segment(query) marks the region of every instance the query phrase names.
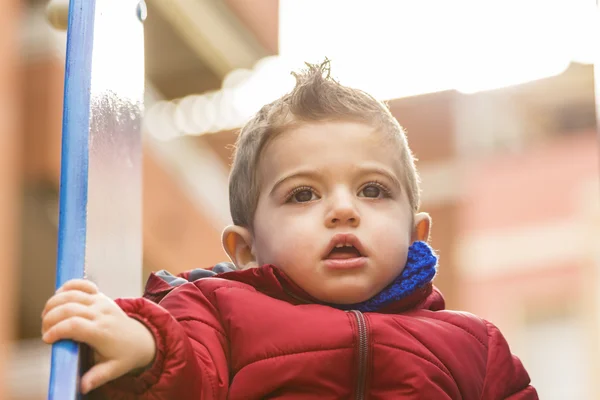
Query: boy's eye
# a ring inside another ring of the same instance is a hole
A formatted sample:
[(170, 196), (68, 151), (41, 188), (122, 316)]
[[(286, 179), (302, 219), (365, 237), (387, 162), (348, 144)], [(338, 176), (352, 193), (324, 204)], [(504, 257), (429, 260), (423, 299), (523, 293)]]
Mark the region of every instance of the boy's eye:
[(374, 198), (378, 197), (381, 191), (378, 187), (372, 185), (364, 188), (361, 192), (363, 193), (364, 197)]
[(369, 184), (363, 187), (359, 193), (359, 197), (372, 198), (380, 198), (388, 196), (389, 192), (383, 187), (379, 184), (372, 183), (374, 184)]
[(292, 195), (289, 200), (291, 202), (298, 203), (302, 203), (312, 201), (316, 199), (316, 197), (313, 191), (309, 189), (301, 189), (292, 194)]

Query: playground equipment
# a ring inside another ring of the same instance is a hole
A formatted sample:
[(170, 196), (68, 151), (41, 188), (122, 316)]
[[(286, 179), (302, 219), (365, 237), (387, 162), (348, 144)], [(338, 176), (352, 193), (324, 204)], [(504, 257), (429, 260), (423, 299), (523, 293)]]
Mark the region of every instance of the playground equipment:
[[(140, 294), (142, 285), (141, 196), (141, 121), (144, 91), (144, 65), (143, 22), (146, 12), (143, 0), (57, 0), (48, 5), (48, 19), (57, 29), (67, 29), (67, 46), (64, 97), (57, 270), (56, 288), (61, 287), (67, 280), (85, 277), (97, 283), (104, 293), (112, 297), (135, 296)], [(64, 400), (79, 399), (79, 378), (86, 367), (85, 348), (72, 341), (62, 341), (53, 345), (48, 399)], [(114, 279), (116, 272), (120, 278)]]

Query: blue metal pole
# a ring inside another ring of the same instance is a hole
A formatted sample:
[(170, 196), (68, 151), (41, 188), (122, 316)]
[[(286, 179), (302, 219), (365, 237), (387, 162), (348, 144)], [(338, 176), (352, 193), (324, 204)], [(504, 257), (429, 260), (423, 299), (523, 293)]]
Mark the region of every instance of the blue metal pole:
[[(95, 0), (70, 0), (67, 36), (67, 46), (65, 74), (60, 193), (56, 287), (60, 287), (68, 280), (84, 277), (86, 234), (86, 221), (88, 185), (90, 107), (91, 74), (95, 5)], [(60, 341), (53, 345), (48, 399), (52, 400), (69, 400), (79, 398), (78, 386), (80, 349), (78, 344), (72, 341)]]

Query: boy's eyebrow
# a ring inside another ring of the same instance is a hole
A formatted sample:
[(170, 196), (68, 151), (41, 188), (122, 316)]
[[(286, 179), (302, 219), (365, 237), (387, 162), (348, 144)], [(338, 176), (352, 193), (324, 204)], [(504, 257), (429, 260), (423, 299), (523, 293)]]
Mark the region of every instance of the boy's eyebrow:
[(398, 189), (402, 189), (402, 185), (400, 181), (393, 172), (385, 168), (378, 166), (365, 166), (360, 168), (361, 175), (365, 175), (374, 173), (379, 174), (384, 176), (392, 182)]
[(270, 192), (271, 196), (278, 188), (280, 186), (287, 181), (293, 178), (305, 178), (314, 179), (320, 175), (317, 170), (303, 170), (299, 171), (293, 172), (277, 180)]

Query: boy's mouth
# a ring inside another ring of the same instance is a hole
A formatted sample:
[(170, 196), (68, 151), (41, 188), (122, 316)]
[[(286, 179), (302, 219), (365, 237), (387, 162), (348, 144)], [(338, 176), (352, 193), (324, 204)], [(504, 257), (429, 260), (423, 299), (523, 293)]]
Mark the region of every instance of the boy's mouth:
[(353, 246), (349, 245), (341, 245), (338, 247), (336, 246), (329, 254), (326, 258), (329, 259), (344, 259), (360, 257), (362, 256), (360, 252)]
[(365, 256), (363, 246), (355, 235), (351, 234), (337, 234), (332, 237), (323, 259), (336, 260), (340, 260), (364, 257)]

